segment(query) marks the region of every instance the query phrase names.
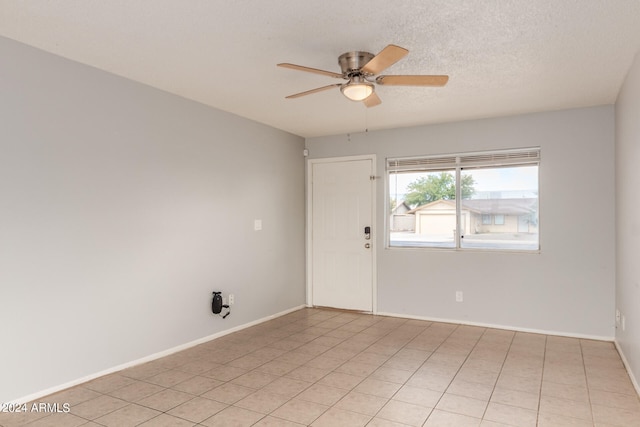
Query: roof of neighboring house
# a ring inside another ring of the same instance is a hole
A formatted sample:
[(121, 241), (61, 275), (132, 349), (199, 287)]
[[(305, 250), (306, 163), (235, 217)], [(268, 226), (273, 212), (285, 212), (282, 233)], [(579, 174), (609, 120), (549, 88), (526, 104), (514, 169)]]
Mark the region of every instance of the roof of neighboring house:
[(536, 198), (514, 198), (512, 199), (478, 199), (462, 200), (462, 206), (481, 213), (492, 214), (519, 215), (528, 214), (537, 211), (538, 199)]
[[(512, 199), (468, 199), (462, 200), (462, 208), (478, 213), (484, 214), (524, 215), (537, 211), (538, 198), (514, 198)], [(419, 206), (407, 212), (408, 214), (412, 214), (418, 211), (431, 209), (437, 204), (446, 204), (455, 207), (455, 200), (438, 200), (424, 205)]]
[(455, 200), (448, 200), (440, 199), (417, 207), (410, 210), (411, 211), (405, 212), (408, 214), (413, 214), (418, 211), (423, 210), (427, 210), (434, 207), (435, 206), (440, 204), (444, 204), (448, 205), (452, 208), (455, 208)]
[(408, 213), (406, 212), (410, 210), (410, 208), (406, 203), (405, 201), (402, 201), (393, 209), (391, 213), (394, 214), (401, 213), (403, 214)]

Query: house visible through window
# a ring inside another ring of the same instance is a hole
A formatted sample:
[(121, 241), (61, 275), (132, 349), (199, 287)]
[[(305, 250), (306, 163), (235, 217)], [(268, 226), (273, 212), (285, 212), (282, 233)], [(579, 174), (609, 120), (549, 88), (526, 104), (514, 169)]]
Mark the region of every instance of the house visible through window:
[(535, 251), (539, 249), (538, 175), (540, 152), (538, 148), (411, 158), (387, 159), (388, 184), (390, 203), (388, 227), (388, 247), (420, 247), (460, 249), (487, 249)]

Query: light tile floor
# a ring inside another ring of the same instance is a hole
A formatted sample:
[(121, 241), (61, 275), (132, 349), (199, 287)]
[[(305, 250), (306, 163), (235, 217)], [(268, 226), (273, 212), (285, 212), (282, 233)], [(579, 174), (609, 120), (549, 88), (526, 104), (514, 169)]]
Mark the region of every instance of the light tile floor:
[(155, 426), (307, 426), (322, 427), (483, 426), (543, 426), (640, 426), (640, 402), (618, 354), (612, 343), (362, 314), (322, 309), (304, 309), (157, 360), (112, 374), (44, 398), (41, 402), (70, 404), (70, 413), (0, 414), (0, 426)]

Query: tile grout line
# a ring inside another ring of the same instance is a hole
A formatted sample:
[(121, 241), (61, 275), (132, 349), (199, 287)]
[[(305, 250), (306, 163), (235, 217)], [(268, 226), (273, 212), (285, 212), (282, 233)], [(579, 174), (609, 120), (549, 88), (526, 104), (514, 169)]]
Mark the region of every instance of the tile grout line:
[[(513, 345), (513, 343), (517, 334), (518, 333), (514, 332), (510, 339), (508, 348), (507, 349), (501, 365), (500, 371), (498, 372), (498, 376), (493, 386), (487, 402), (487, 405), (483, 413), (481, 420), (484, 420), (493, 396), (498, 381), (504, 369), (504, 365), (507, 359)], [(485, 332), (486, 334), (486, 329)], [(487, 420), (490, 421), (492, 420)]]
[(549, 336), (545, 335), (545, 347), (542, 360), (542, 369), (540, 382), (540, 386), (538, 390), (538, 403), (536, 413), (536, 426), (538, 426), (540, 421), (540, 409), (542, 397), (542, 388), (544, 383), (545, 369), (546, 360), (547, 356), (547, 351), (548, 337)]
[(582, 340), (579, 340), (580, 350), (580, 355), (582, 363), (582, 366), (585, 377), (585, 381), (588, 400), (589, 409), (589, 413), (591, 417), (591, 424), (595, 426), (595, 418), (593, 412), (593, 407), (590, 388), (589, 383), (589, 379), (584, 358), (584, 349)]

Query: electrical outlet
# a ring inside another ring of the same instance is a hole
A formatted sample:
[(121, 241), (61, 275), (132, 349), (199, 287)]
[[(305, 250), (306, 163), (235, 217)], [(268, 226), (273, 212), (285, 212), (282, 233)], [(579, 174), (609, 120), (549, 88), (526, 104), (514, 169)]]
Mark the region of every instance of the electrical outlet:
[(455, 298), (456, 298), (456, 302), (463, 302), (463, 292), (461, 291), (456, 291)]
[(229, 294), (228, 298), (229, 304), (227, 305), (233, 305), (235, 301), (234, 294)]
[(621, 321), (621, 314), (619, 310), (616, 310), (615, 316), (615, 320), (617, 325), (620, 325)]
[(254, 229), (255, 231), (259, 231), (262, 230), (262, 220), (260, 219), (255, 219), (254, 222)]

